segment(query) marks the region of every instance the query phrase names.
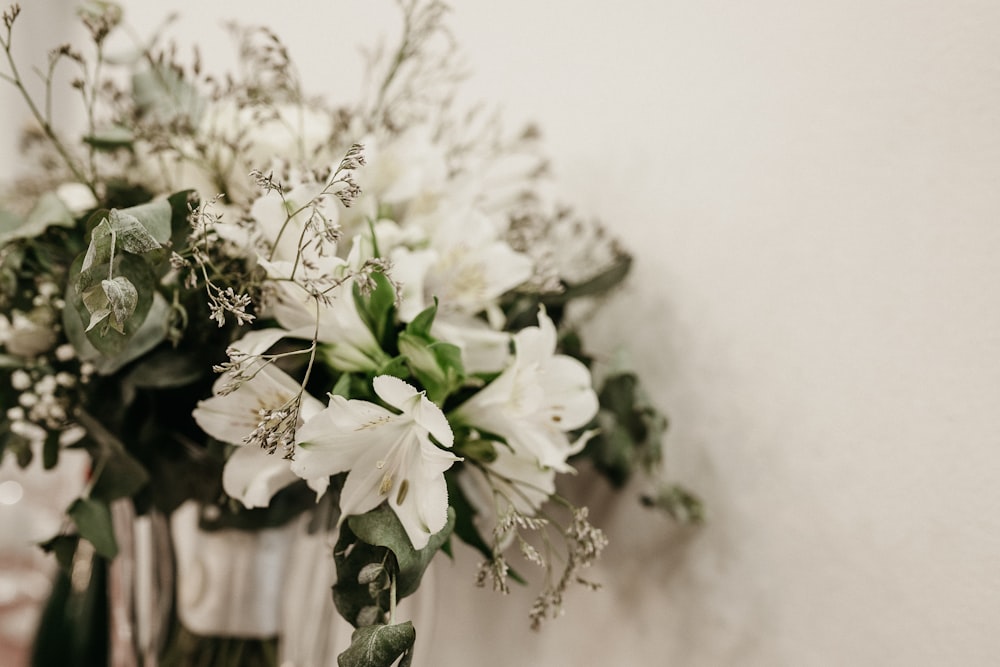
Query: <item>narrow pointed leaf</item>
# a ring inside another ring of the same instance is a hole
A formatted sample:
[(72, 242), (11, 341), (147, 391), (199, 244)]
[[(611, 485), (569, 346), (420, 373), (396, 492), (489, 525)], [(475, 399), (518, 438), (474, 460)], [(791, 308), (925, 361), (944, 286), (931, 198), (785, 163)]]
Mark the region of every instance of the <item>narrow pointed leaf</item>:
[(73, 502), (68, 509), (67, 513), (73, 521), (82, 537), (92, 543), (98, 554), (107, 558), (113, 558), (117, 555), (118, 547), (113, 530), (110, 508), (106, 503), (93, 499), (80, 498)]

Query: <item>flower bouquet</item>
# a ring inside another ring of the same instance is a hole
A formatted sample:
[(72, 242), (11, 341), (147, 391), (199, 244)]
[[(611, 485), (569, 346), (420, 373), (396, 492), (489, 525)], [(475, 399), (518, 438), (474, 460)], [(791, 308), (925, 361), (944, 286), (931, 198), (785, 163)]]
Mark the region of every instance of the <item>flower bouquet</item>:
[[(49, 469), (70, 449), (88, 453), (91, 470), (80, 498), (68, 506), (63, 530), (42, 546), (65, 566), (43, 620), (35, 662), (94, 665), (128, 653), (152, 664), (326, 664), (330, 656), (304, 658), (281, 603), (257, 601), (259, 591), (285, 588), (290, 569), (307, 572), (293, 605), (311, 618), (328, 605), (356, 629), (337, 651), (340, 665), (387, 665), (411, 660), (417, 632), (396, 605), (416, 591), (431, 560), (466, 544), (483, 554), (478, 583), (502, 591), (540, 567), (544, 583), (528, 617), (533, 628), (562, 611), (564, 591), (578, 582), (607, 543), (600, 529), (556, 491), (556, 477), (588, 464), (621, 487), (636, 470), (651, 474), (646, 502), (687, 521), (701, 517), (698, 501), (681, 488), (656, 483), (664, 418), (644, 400), (635, 374), (596, 363), (581, 338), (595, 305), (628, 274), (631, 258), (599, 224), (583, 221), (544, 196), (545, 165), (534, 129), (508, 136), (494, 117), (456, 109), (454, 92), (461, 78), (441, 3), (400, 0), (404, 29), (397, 48), (372, 53), (366, 89), (355, 104), (337, 107), (307, 94), (281, 41), (266, 28), (231, 28), (244, 71), (214, 77), (157, 39), (126, 51), (116, 46), (123, 12), (111, 2), (88, 1), (78, 11), (91, 39), (84, 52), (65, 45), (50, 52), (42, 97), (32, 96), (11, 49), (20, 8), (12, 5), (3, 15), (4, 80), (22, 95), (36, 122), (25, 134), (23, 175), (5, 190), (0, 226), (0, 449), (23, 465), (38, 456)], [(190, 560), (200, 553), (207, 568), (219, 539), (237, 545), (228, 567), (250, 574), (219, 599), (204, 580), (191, 584)], [(53, 79), (69, 69), (87, 127), (72, 141), (52, 123)], [(66, 655), (44, 640), (46, 633), (72, 638)], [(283, 546), (284, 556), (245, 561)]]

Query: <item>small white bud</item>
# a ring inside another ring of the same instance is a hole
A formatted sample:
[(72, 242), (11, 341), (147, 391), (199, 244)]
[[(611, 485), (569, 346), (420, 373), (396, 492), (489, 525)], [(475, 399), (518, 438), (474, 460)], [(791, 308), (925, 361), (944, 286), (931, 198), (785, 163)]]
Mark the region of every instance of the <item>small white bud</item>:
[(17, 369), (11, 375), (11, 384), (13, 388), (19, 391), (23, 391), (29, 388), (32, 384), (30, 376), (27, 372), (21, 369)]

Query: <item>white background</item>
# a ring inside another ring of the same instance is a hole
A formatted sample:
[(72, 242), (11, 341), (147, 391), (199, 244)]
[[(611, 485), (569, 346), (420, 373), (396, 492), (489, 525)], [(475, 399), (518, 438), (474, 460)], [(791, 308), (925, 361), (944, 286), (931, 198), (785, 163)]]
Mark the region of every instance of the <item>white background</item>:
[[(636, 252), (638, 270), (596, 337), (603, 349), (630, 348), (655, 400), (672, 415), (667, 475), (701, 492), (711, 520), (698, 531), (679, 530), (585, 477), (612, 544), (597, 574), (606, 590), (572, 595), (567, 615), (536, 636), (527, 632), (528, 591), (506, 599), (472, 588), (473, 556), (439, 568), (438, 625), (433, 634), (434, 665), (987, 665), (1000, 653), (1000, 225), (1000, 4), (984, 0), (809, 0), (475, 1), (457, 6), (451, 23), (472, 68), (470, 96), (501, 105), (513, 123), (533, 118), (543, 128), (562, 194), (582, 212), (604, 219)], [(230, 62), (218, 25), (222, 17), (271, 25), (289, 44), (311, 90), (348, 100), (358, 88), (357, 47), (396, 30), (395, 10), (388, 0), (159, 2), (128, 1), (128, 13), (142, 33), (172, 8), (185, 14), (179, 30), (217, 64)], [(55, 20), (35, 33), (42, 46), (61, 39)], [(0, 99), (4, 123), (20, 114), (6, 89)], [(57, 0), (26, 0), (25, 14), (42, 15)], [(2, 173), (12, 173), (12, 148), (4, 143)]]

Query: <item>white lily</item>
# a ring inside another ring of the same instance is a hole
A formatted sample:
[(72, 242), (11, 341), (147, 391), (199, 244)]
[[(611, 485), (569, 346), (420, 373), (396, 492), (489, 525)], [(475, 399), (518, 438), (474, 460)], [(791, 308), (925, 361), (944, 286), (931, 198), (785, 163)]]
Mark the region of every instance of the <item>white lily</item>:
[[(266, 365), (231, 394), (220, 395), (223, 386), (233, 379), (228, 375), (220, 376), (214, 386), (215, 396), (199, 402), (193, 413), (196, 422), (209, 435), (221, 441), (239, 445), (226, 462), (223, 472), (223, 487), (227, 494), (239, 500), (248, 508), (266, 507), (276, 492), (299, 479), (290, 471), (289, 462), (279, 454), (269, 454), (258, 446), (246, 446), (243, 440), (259, 426), (261, 410), (277, 410), (289, 404), (300, 392), (300, 384), (273, 365)], [(299, 424), (321, 412), (323, 408), (322, 402), (303, 392), (299, 409)]]
[[(337, 369), (350, 372), (375, 371), (389, 359), (358, 312), (353, 295), (354, 282), (350, 278), (327, 292), (325, 302), (317, 303), (307, 290), (291, 278), (294, 264), (290, 262), (269, 262), (261, 260), (260, 265), (266, 269), (277, 290), (277, 300), (272, 306), (272, 314), (281, 326), (289, 330), (291, 337), (311, 339), (314, 334), (323, 345), (325, 358)], [(342, 270), (346, 265), (343, 260), (337, 259), (337, 269)]]
[(447, 488), (443, 473), (459, 458), (434, 444), (432, 435), (442, 447), (451, 448), (454, 435), (442, 411), (411, 385), (393, 376), (381, 375), (372, 380), (375, 392), (384, 402), (402, 411), (399, 415), (371, 402), (332, 396), (329, 406), (298, 430), (298, 442), (291, 470), (305, 479), (321, 484), (333, 474), (349, 471), (339, 500), (342, 517), (362, 514), (387, 501), (399, 519), (414, 547), (420, 549), (426, 546), (431, 535), (441, 530), (447, 522)]
[(480, 533), (488, 543), (492, 541), (497, 520), (512, 510), (526, 516), (533, 516), (555, 491), (555, 469), (541, 466), (534, 457), (521, 456), (499, 444), (496, 448), (497, 458), (481, 468), (477, 466), (466, 466), (459, 475), (457, 481), (463, 493), (476, 511), (476, 523)]
[(446, 317), (452, 314), (474, 315), (485, 310), (490, 315), (499, 314), (496, 302), (500, 296), (528, 280), (533, 272), (533, 262), (527, 255), (515, 251), (501, 238), (495, 225), (485, 214), (474, 209), (457, 210), (447, 207), (445, 213), (417, 218), (428, 234), (427, 248), (413, 250), (400, 246), (390, 254), (394, 268), (394, 277), (405, 285), (401, 294), (400, 319), (408, 322), (430, 304), (435, 296), (440, 300), (439, 313)]
[(599, 405), (589, 371), (581, 362), (569, 356), (556, 354), (556, 329), (543, 307), (539, 309), (539, 326), (522, 329), (514, 336), (515, 354), (513, 363), (492, 382), (459, 407), (454, 414), (457, 419), (480, 429), (502, 435), (517, 456), (535, 458), (539, 465), (561, 471), (573, 470), (566, 463), (567, 458), (581, 449), (590, 436), (586, 435), (571, 443), (565, 433), (584, 427), (596, 415)]

